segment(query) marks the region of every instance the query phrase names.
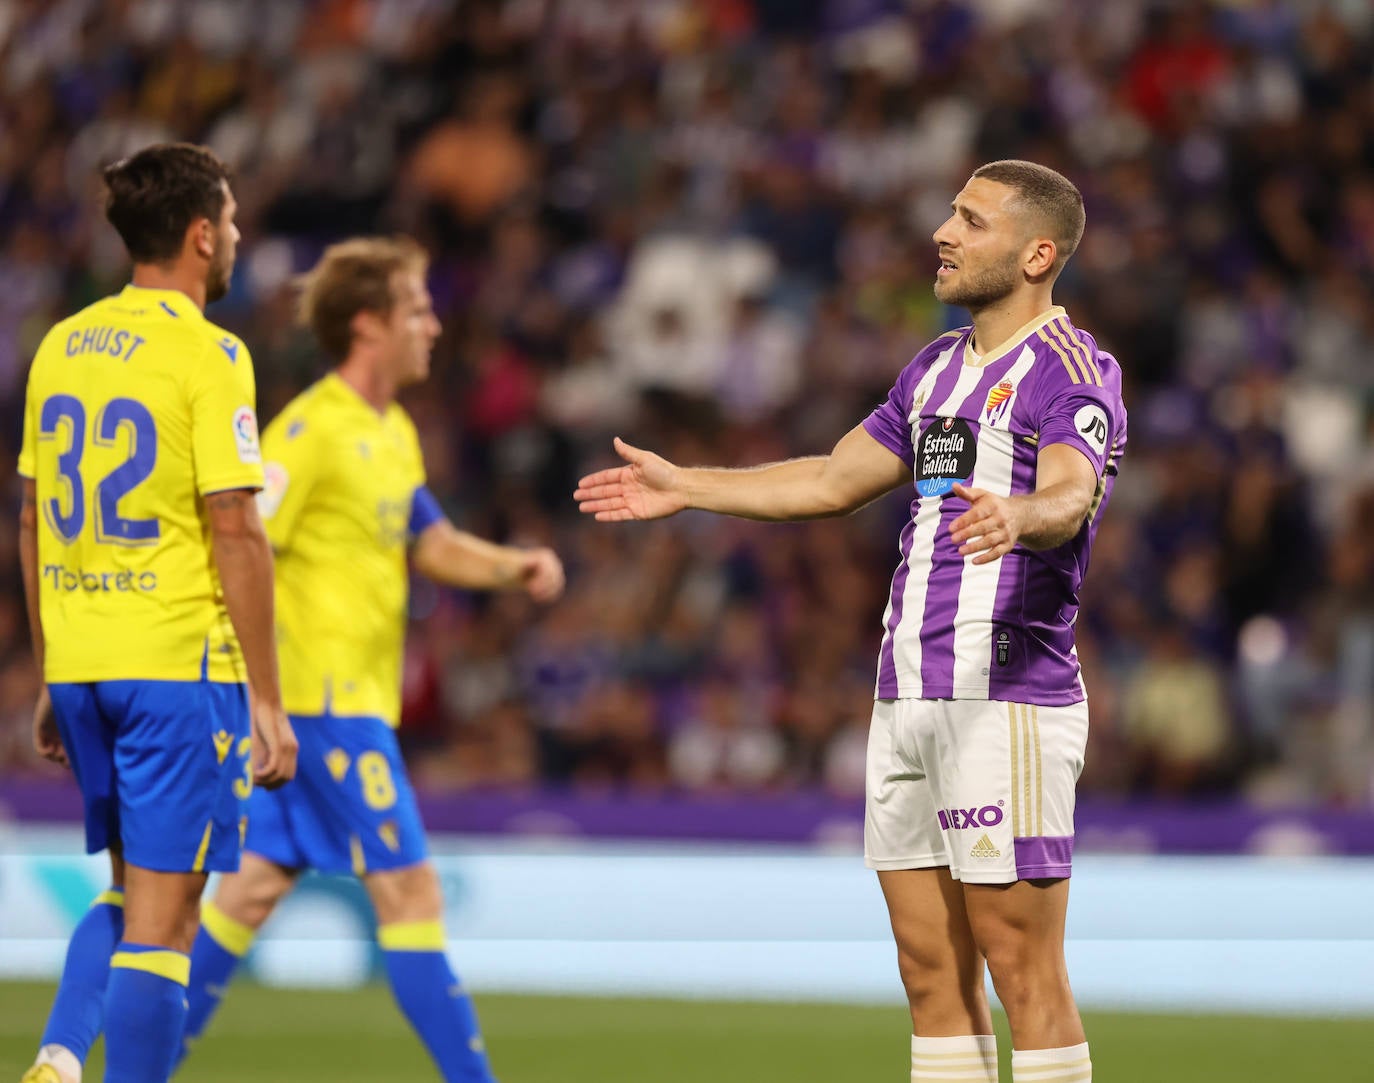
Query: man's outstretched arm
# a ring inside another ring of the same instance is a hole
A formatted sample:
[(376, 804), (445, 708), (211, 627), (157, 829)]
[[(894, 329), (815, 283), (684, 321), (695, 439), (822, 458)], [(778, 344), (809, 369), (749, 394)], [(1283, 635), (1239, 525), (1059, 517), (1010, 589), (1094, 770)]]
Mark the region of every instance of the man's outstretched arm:
[(678, 466), (650, 452), (632, 446), (617, 438), (614, 447), (627, 464), (584, 476), (574, 494), (581, 512), (594, 515), (599, 522), (662, 518), (690, 508), (761, 520), (780, 521), (839, 516), (855, 511), (877, 497), (911, 480), (911, 469), (859, 425), (844, 436), (829, 455), (794, 459), (752, 468), (736, 469)]
[(525, 590), (536, 602), (547, 603), (557, 599), (564, 590), (564, 571), (558, 556), (549, 548), (525, 549), (493, 543), (456, 528), (449, 521), (441, 519), (425, 527), (416, 540), (413, 551), (413, 560), (416, 570), (433, 581), (462, 588), (478, 590)]

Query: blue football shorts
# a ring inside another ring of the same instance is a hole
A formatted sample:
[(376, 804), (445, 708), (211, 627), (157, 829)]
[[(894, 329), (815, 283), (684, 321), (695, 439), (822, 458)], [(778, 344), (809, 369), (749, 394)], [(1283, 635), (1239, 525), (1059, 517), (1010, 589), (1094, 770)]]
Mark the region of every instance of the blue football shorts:
[(249, 805), (245, 849), (279, 865), (294, 869), (312, 868), (323, 872), (363, 874), (412, 866), (428, 857), (424, 832), (415, 796), (407, 777), (395, 733), (385, 721), (376, 717), (290, 716), (300, 746), (296, 778), (278, 791), (255, 791)]
[(252, 785), (250, 719), (245, 688), (242, 684), (143, 680), (119, 680), (87, 683), (52, 683), (49, 689), (60, 734), (84, 799), (87, 851), (95, 854), (117, 841), (128, 864), (162, 872), (231, 871), (238, 869), (244, 816)]

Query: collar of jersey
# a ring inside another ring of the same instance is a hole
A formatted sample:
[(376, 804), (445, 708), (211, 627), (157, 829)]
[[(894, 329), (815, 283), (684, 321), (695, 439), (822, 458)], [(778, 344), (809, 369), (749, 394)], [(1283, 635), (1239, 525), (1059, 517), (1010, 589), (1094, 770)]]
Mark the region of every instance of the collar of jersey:
[(322, 383), (331, 389), (335, 397), (348, 404), (349, 408), (365, 413), (380, 424), (385, 422), (392, 412), (394, 402), (388, 404), (385, 411), (380, 412), (334, 370), (330, 370), (322, 379)]
[(176, 317), (204, 320), (204, 313), (180, 290), (137, 286), (131, 283), (125, 286), (120, 296), (126, 300), (141, 299), (164, 305)]
[(1025, 324), (992, 350), (984, 352), (977, 361), (971, 361), (973, 334), (972, 328), (964, 342), (964, 363), (976, 367), (984, 367), (1001, 359), (1046, 324), (1066, 314), (1065, 307), (1056, 305), (1044, 311)]

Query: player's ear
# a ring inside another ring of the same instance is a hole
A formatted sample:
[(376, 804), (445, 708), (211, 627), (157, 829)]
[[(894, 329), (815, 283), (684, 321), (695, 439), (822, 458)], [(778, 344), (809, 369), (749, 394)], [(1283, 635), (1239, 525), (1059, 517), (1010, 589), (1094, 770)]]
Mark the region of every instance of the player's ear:
[(192, 240), (196, 253), (207, 260), (213, 257), (216, 246), (215, 226), (209, 219), (204, 217), (196, 219), (190, 228), (192, 236)]
[(352, 338), (356, 341), (365, 342), (374, 341), (383, 336), (385, 329), (384, 324), (377, 313), (364, 309), (356, 312), (350, 321), (350, 330)]
[(1051, 238), (1043, 237), (1032, 237), (1025, 246), (1023, 265), (1026, 275), (1033, 280), (1040, 280), (1053, 271), (1057, 258), (1057, 246)]

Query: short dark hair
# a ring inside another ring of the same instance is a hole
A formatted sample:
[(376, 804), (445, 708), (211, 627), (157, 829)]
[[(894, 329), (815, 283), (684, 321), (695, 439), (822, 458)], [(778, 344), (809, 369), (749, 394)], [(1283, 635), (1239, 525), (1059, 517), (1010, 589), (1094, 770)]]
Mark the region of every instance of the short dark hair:
[(405, 272), (426, 273), (429, 259), (424, 249), (408, 236), (389, 237), (358, 237), (330, 245), (315, 267), (300, 278), (299, 322), (312, 330), (326, 354), (339, 364), (346, 359), (352, 346), (352, 320), (360, 312), (367, 311), (384, 318), (390, 315), (396, 301), (395, 275)]
[(187, 143), (155, 144), (104, 168), (102, 174), (107, 191), (105, 212), (135, 263), (166, 263), (179, 256), (188, 227), (202, 216), (217, 224), (224, 207), (230, 169), (208, 148)]
[(1020, 200), (1042, 219), (1057, 247), (1057, 255), (1054, 270), (1056, 274), (1076, 251), (1084, 232), (1085, 218), (1083, 198), (1077, 187), (1059, 172), (1040, 164), (1022, 160), (1001, 160), (982, 165), (973, 173), (973, 177), (985, 179), (1008, 186), (1016, 191)]

